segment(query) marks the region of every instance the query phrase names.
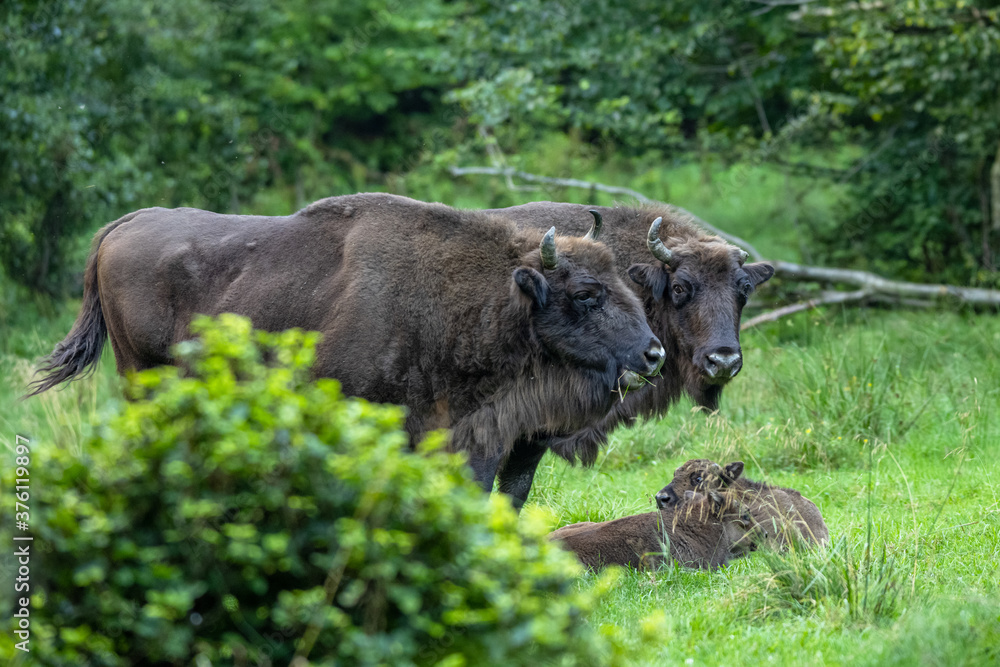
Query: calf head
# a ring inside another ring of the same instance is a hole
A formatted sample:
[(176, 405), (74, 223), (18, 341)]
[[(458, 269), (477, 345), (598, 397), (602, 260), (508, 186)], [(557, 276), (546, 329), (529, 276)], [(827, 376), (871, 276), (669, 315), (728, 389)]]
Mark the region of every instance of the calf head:
[(721, 522), (722, 534), (721, 547), (730, 554), (740, 556), (756, 549), (757, 542), (767, 535), (753, 519), (748, 509), (734, 496), (723, 491), (714, 491), (700, 492), (688, 490), (683, 493), (683, 500), (674, 511), (674, 526), (681, 521), (692, 523)]
[(659, 235), (662, 218), (656, 218), (648, 229), (647, 246), (657, 262), (632, 265), (628, 270), (629, 277), (640, 286), (649, 319), (657, 333), (676, 348), (670, 351), (678, 366), (676, 370), (684, 379), (684, 390), (700, 405), (711, 410), (717, 409), (722, 387), (742, 369), (739, 327), (742, 310), (756, 287), (769, 279), (774, 273), (773, 267), (766, 263), (745, 264), (748, 254), (716, 237), (660, 240)]
[(724, 489), (742, 475), (744, 465), (742, 461), (733, 462), (723, 466), (707, 459), (692, 459), (679, 466), (675, 471), (672, 481), (655, 495), (657, 506), (662, 509), (678, 505), (681, 499), (688, 493), (697, 493), (716, 492)]
[(596, 242), (600, 230), (598, 221), (583, 238), (555, 238), (555, 227), (545, 234), (537, 251), (525, 258), (525, 264), (514, 271), (514, 282), (523, 294), (532, 301), (532, 326), (535, 334), (548, 352), (564, 362), (581, 369), (590, 369), (603, 375), (609, 389), (642, 386), (644, 377), (658, 373), (664, 361), (665, 351), (648, 324), (640, 302), (616, 272), (612, 253), (605, 245)]

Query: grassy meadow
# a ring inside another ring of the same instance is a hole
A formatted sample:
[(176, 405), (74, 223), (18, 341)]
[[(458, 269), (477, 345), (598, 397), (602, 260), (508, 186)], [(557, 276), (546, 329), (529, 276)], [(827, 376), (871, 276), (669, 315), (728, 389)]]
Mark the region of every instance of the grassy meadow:
[[(670, 480), (675, 467), (690, 457), (746, 461), (746, 476), (797, 489), (820, 506), (834, 542), (827, 550), (778, 554), (759, 551), (716, 572), (665, 569), (656, 573), (625, 571), (591, 622), (615, 626), (629, 649), (631, 664), (738, 664), (745, 660), (794, 665), (849, 664), (996, 664), (1000, 659), (1000, 375), (1000, 318), (989, 314), (856, 309), (805, 312), (743, 333), (744, 371), (726, 390), (719, 415), (706, 416), (682, 402), (665, 417), (616, 432), (594, 468), (571, 467), (549, 455), (542, 462), (526, 511), (545, 513), (553, 528), (580, 520), (603, 520), (653, 510), (653, 495)], [(3, 440), (11, 446), (15, 432), (33, 437), (34, 447), (78, 448), (87, 426), (122, 395), (109, 352), (93, 377), (18, 403), (33, 366), (70, 329), (79, 301), (54, 304), (5, 289), (0, 299), (4, 331), (0, 339), (0, 371), (7, 380), (1, 391)], [(753, 169), (745, 186), (732, 196), (720, 197), (695, 165), (654, 177), (657, 165), (604, 166), (566, 150), (564, 170), (550, 163), (535, 165), (539, 171), (618, 182), (687, 207), (724, 228), (752, 240), (767, 256), (800, 259), (792, 228), (799, 217), (819, 214), (835, 205), (836, 192), (806, 197), (799, 212), (777, 205), (789, 183), (772, 173)], [(422, 190), (419, 175), (386, 187), (407, 195), (470, 206), (515, 203), (499, 182), (453, 182)], [(549, 190), (523, 194), (518, 199), (590, 199), (585, 192)], [(280, 212), (285, 198), (275, 195), (254, 212)], [(583, 576), (580, 586), (594, 586), (595, 578)]]

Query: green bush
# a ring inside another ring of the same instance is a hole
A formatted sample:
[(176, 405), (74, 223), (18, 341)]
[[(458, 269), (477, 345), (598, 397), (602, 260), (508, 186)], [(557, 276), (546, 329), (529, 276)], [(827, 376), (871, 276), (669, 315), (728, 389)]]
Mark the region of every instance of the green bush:
[(167, 367), (136, 374), (129, 384), (130, 399), (94, 430), (81, 459), (64, 451), (39, 451), (33, 468), (41, 506), (36, 509), (36, 544), (48, 545), (33, 573), (33, 650), (49, 665), (218, 664), (288, 664), (298, 651), (315, 664), (590, 664), (613, 659), (617, 642), (591, 627), (584, 618), (610, 579), (584, 593), (578, 590), (579, 567), (571, 556), (547, 541), (531, 517), (519, 521), (504, 497), (484, 495), (471, 481), (460, 456), (444, 452), (440, 433), (423, 444), (419, 454), (409, 454), (402, 409), (343, 398), (336, 380), (309, 380), (318, 334), (252, 332), (248, 320), (225, 314), (216, 321), (200, 318), (193, 327), (201, 338), (177, 346), (182, 368)]

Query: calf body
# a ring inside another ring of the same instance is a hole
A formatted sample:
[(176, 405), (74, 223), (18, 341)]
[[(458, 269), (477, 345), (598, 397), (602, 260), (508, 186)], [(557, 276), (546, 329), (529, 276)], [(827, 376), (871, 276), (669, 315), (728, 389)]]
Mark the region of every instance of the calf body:
[(786, 548), (792, 540), (824, 545), (829, 543), (829, 532), (818, 507), (798, 491), (750, 480), (742, 476), (744, 465), (741, 460), (723, 466), (706, 459), (694, 459), (686, 462), (676, 469), (673, 480), (656, 495), (658, 507), (665, 508), (677, 506), (686, 493), (697, 492), (725, 491), (725, 495), (732, 502), (737, 502), (748, 510), (756, 523), (766, 531), (770, 543), (777, 548)]
[(705, 569), (718, 567), (754, 549), (759, 532), (748, 514), (734, 503), (729, 503), (718, 494), (707, 495), (691, 493), (683, 504), (648, 513), (630, 516), (606, 522), (583, 522), (562, 527), (549, 535), (550, 539), (562, 541), (568, 549), (572, 550), (584, 565), (594, 570), (610, 565), (630, 566), (638, 569), (655, 567), (667, 558), (681, 565)]
[(314, 374), (339, 379), (346, 394), (408, 407), (407, 430), (415, 440), (431, 429), (451, 428), (453, 449), (467, 451), (478, 481), (489, 490), (500, 465), (518, 466), (515, 443), (536, 433), (573, 431), (595, 422), (610, 410), (616, 391), (659, 369), (664, 352), (645, 321), (641, 305), (616, 273), (612, 253), (592, 238), (559, 238), (533, 230), (520, 230), (507, 219), (384, 194), (363, 194), (323, 199), (288, 217), (223, 215), (194, 209), (146, 209), (127, 215), (98, 232), (85, 274), (84, 306), (74, 328), (41, 369), (49, 373), (35, 385), (35, 394), (79, 374), (99, 357), (106, 330), (121, 373), (171, 362), (171, 346), (188, 337), (193, 315), (232, 312), (249, 317), (256, 329), (279, 330), (295, 327), (322, 332)]

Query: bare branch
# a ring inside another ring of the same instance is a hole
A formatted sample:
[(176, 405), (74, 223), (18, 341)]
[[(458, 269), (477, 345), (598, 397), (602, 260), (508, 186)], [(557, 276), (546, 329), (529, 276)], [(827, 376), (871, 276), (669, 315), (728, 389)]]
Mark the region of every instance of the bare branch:
[(740, 327), (741, 331), (769, 322), (773, 322), (785, 316), (824, 305), (859, 301), (871, 296), (871, 290), (863, 289), (853, 292), (827, 292), (820, 297), (803, 302), (793, 304), (760, 314), (743, 322)]
[(769, 262), (774, 266), (776, 273), (784, 277), (803, 279), (831, 283), (845, 283), (860, 286), (872, 293), (878, 293), (902, 297), (933, 299), (950, 298), (967, 303), (982, 305), (1000, 305), (1000, 291), (982, 288), (963, 287), (941, 284), (924, 284), (890, 280), (867, 271), (808, 266), (777, 260)]

